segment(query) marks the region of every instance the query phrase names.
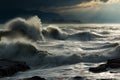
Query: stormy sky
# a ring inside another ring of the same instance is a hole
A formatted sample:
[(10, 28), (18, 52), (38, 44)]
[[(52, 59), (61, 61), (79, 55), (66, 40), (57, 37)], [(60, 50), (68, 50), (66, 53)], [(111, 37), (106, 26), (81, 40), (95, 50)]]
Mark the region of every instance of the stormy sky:
[(37, 10), (38, 11), (46, 12), (50, 12), (58, 14), (64, 17), (64, 18), (71, 19), (75, 19), (80, 20), (84, 22), (103, 23), (120, 23), (120, 0), (0, 0), (0, 11), (4, 11), (11, 10), (21, 9), (31, 11)]

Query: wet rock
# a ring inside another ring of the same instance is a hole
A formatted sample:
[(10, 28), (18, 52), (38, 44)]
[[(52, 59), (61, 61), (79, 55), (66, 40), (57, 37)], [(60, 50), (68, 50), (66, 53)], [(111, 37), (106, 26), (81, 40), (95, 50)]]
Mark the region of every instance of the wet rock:
[(22, 79), (23, 80), (47, 80), (38, 76), (34, 76), (34, 77)]
[(79, 76), (75, 76), (74, 78), (73, 76), (73, 80), (86, 80), (86, 78), (84, 77)]
[(15, 61), (4, 59), (0, 59), (0, 77), (12, 76), (14, 74), (20, 71), (25, 71), (29, 69), (31, 68), (25, 64), (27, 63), (24, 62), (16, 61)]
[(96, 73), (107, 71), (107, 68), (113, 68), (111, 69), (120, 68), (120, 58), (116, 58), (118, 59), (111, 59), (106, 62), (106, 64), (102, 64), (97, 67), (91, 68), (89, 68), (89, 71)]
[(116, 79), (95, 79), (98, 80), (118, 80)]
[(120, 63), (112, 63), (108, 65), (107, 64), (108, 68), (114, 68), (112, 69), (116, 68), (120, 68)]
[(112, 59), (107, 61), (107, 63), (106, 63), (108, 68), (120, 68), (120, 58), (116, 58), (118, 59)]
[(106, 64), (102, 64), (97, 67), (89, 68), (89, 71), (96, 73), (107, 71), (106, 67), (107, 69)]

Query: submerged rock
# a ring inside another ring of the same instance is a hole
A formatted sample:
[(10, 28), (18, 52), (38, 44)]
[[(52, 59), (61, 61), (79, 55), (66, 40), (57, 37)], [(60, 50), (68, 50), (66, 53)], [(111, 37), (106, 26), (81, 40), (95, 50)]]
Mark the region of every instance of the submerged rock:
[(89, 68), (89, 71), (96, 73), (107, 71), (106, 67), (107, 69), (106, 64), (102, 64), (97, 67)]
[(111, 79), (107, 78), (109, 79), (95, 79), (98, 80), (118, 80), (116, 79)]
[(31, 68), (25, 64), (27, 63), (24, 62), (16, 61), (15, 61), (4, 59), (0, 59), (0, 77), (12, 76), (14, 74), (20, 71), (25, 71), (29, 69)]
[(102, 64), (97, 67), (89, 68), (89, 71), (96, 73), (107, 71), (107, 68), (114, 68), (112, 69), (116, 68), (120, 68), (120, 58), (116, 58), (118, 59), (112, 59), (108, 60), (106, 64)]
[(22, 79), (20, 80), (47, 80), (38, 76), (34, 76), (34, 77)]
[(72, 80), (88, 80), (84, 77), (80, 76), (75, 76), (75, 78), (74, 76)]
[(120, 58), (116, 58), (118, 59), (112, 59), (107, 61), (107, 63), (106, 63), (108, 68), (120, 68)]

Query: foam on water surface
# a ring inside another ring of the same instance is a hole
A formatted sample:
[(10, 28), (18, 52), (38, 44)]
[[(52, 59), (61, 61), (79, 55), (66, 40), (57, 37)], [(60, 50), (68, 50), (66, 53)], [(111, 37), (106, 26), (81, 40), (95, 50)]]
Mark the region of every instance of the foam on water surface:
[[(3, 35), (0, 44), (0, 58), (4, 58), (16, 60), (21, 61), (25, 61), (32, 69), (28, 71), (24, 72), (20, 72), (10, 77), (1, 78), (1, 80), (15, 80), (29, 77), (34, 76), (40, 76), (45, 78), (48, 80), (76, 80), (77, 78), (82, 79), (88, 79), (92, 80), (99, 79), (120, 79), (120, 74), (118, 73), (103, 72), (98, 74), (92, 73), (88, 71), (89, 67), (96, 66), (102, 63), (104, 63), (109, 59), (120, 57), (119, 55), (120, 51), (120, 44), (119, 46), (120, 40), (120, 29), (118, 24), (41, 24), (40, 19), (36, 16), (28, 19), (18, 18), (12, 20), (7, 23), (7, 27), (6, 25), (2, 25), (2, 27), (0, 30)], [(19, 34), (16, 36), (20, 35), (21, 38), (15, 37), (17, 36), (12, 37), (12, 36), (14, 32)], [(5, 33), (8, 29), (9, 32)], [(7, 33), (12, 33), (10, 34), (12, 35), (8, 34)], [(15, 39), (10, 39), (10, 38), (14, 38)]]

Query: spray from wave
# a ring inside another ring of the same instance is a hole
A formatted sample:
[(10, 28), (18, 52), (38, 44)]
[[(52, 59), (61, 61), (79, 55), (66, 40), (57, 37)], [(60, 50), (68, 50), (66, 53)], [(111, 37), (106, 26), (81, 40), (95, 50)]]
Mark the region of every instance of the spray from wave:
[[(94, 60), (95, 62), (104, 61), (107, 59), (112, 58), (117, 56), (115, 55), (118, 55), (120, 48), (118, 43), (107, 45), (100, 47), (94, 49), (101, 49), (101, 50), (105, 48), (105, 49), (108, 48), (108, 51), (110, 47), (110, 52), (102, 51), (100, 52), (104, 54), (102, 54), (90, 52), (88, 54), (84, 54), (84, 56), (81, 51), (79, 54), (65, 55), (67, 56), (61, 55), (51, 55), (45, 51), (41, 51), (34, 45), (30, 43), (27, 43), (26, 45), (25, 41), (21, 42), (20, 42), (16, 41), (18, 42), (6, 43), (6, 42), (4, 43), (0, 42), (0, 58), (4, 58), (18, 60), (22, 60), (26, 62), (30, 65), (34, 66), (35, 65), (39, 65), (52, 64), (52, 63), (56, 65), (61, 65), (66, 64), (77, 63), (82, 61), (89, 62)], [(20, 37), (18, 36), (25, 37), (26, 37), (30, 39), (36, 41), (45, 39), (43, 37), (49, 38), (60, 40), (65, 40), (70, 39), (68, 40), (73, 40), (73, 39), (82, 41), (93, 40), (97, 38), (102, 38), (105, 36), (92, 32), (81, 32), (70, 34), (66, 34), (68, 33), (59, 28), (55, 26), (51, 26), (51, 25), (42, 29), (42, 27), (40, 19), (36, 16), (35, 16), (28, 19), (18, 18), (16, 18), (10, 21), (6, 24), (7, 28), (6, 29), (8, 30), (4, 30), (0, 31), (0, 36), (10, 36), (10, 37), (14, 35)], [(81, 49), (86, 50), (92, 49), (93, 50), (92, 48), (86, 48), (82, 47)], [(44, 37), (42, 36), (44, 35)]]
[(59, 40), (63, 40), (67, 39), (68, 35), (67, 33), (63, 31), (59, 28), (57, 26), (49, 25), (48, 27), (43, 29), (42, 32), (45, 37)]
[(97, 38), (103, 38), (105, 37), (101, 35), (94, 32), (77, 32), (79, 33), (75, 33), (68, 36), (70, 37), (67, 39), (72, 39), (76, 40), (87, 41), (93, 40)]
[(66, 29), (65, 31), (58, 27), (54, 25), (50, 25), (48, 26), (44, 28), (43, 27), (42, 33), (44, 36), (45, 37), (49, 39), (50, 38), (60, 40), (74, 40), (85, 41), (96, 40), (98, 38), (103, 38), (106, 37), (102, 35), (95, 32), (79, 32), (75, 33), (77, 32), (73, 33), (75, 32), (71, 33), (73, 32), (70, 33), (66, 32)]
[(20, 36), (29, 38), (30, 39), (35, 41), (39, 40), (43, 40), (44, 39), (42, 33), (41, 34), (42, 30), (42, 27), (40, 19), (36, 16), (34, 16), (28, 19), (20, 18), (16, 18), (12, 20), (10, 20), (10, 21), (6, 23), (7, 29), (6, 27), (7, 31), (1, 31), (0, 34), (1, 32), (0, 36), (2, 37), (6, 36), (4, 37), (8, 36), (6, 37), (10, 36), (8, 37), (13, 37), (13, 34), (15, 38), (16, 36), (19, 37), (17, 36), (21, 37)]
[[(36, 46), (36, 44), (32, 44), (36, 42), (36, 41), (40, 41), (45, 39), (44, 38), (42, 34), (42, 25), (40, 19), (36, 16), (34, 16), (28, 19), (20, 18), (16, 18), (11, 20), (5, 24), (4, 29), (1, 29), (0, 32), (0, 36), (1, 40), (0, 45), (0, 58), (10, 59), (15, 60), (22, 61), (20, 60), (27, 62), (27, 64), (32, 65), (37, 64), (38, 57), (40, 61), (41, 59), (42, 61), (42, 59), (47, 53), (47, 52), (39, 50)], [(32, 40), (33, 42), (31, 42)]]
[(36, 44), (34, 44), (27, 42), (21, 42), (23, 41), (19, 42), (18, 41), (16, 42), (7, 42), (9, 43), (4, 42), (0, 42), (0, 58), (8, 59), (13, 60), (21, 61), (25, 61), (28, 65), (33, 66), (37, 65), (42, 62), (43, 58), (48, 55), (49, 55), (47, 51), (43, 51), (37, 48)]

